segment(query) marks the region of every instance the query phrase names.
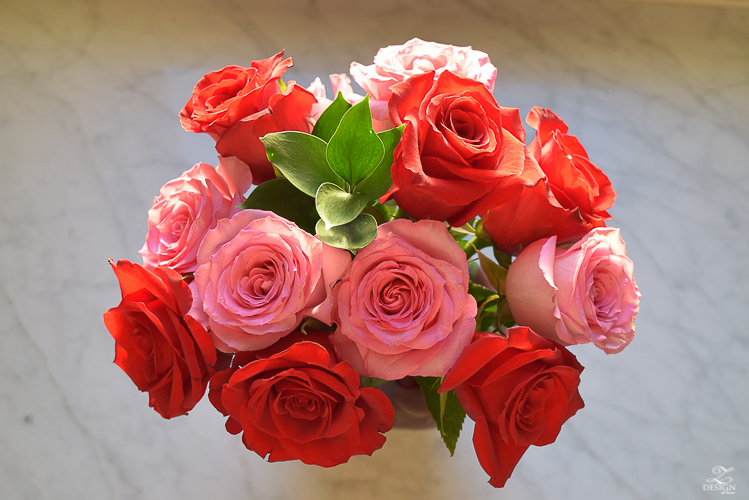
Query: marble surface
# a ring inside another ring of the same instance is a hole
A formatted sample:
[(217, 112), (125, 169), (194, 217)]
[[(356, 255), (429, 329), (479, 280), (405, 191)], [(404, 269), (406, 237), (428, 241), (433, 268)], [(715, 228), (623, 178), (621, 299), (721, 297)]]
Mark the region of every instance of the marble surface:
[[(737, 498), (749, 498), (749, 54), (749, 10), (606, 0), (318, 1), (174, 1), (39, 0), (0, 3), (0, 497), (4, 499), (400, 499), (711, 499), (720, 493), (702, 490), (716, 465), (731, 468)], [(643, 298), (635, 341), (622, 353), (611, 357), (587, 345), (573, 349), (586, 368), (580, 389), (587, 406), (566, 424), (555, 444), (529, 450), (503, 491), (491, 488), (474, 455), (469, 424), (451, 459), (434, 431), (392, 431), (383, 450), (329, 470), (296, 463), (266, 464), (223, 429), (223, 418), (204, 400), (189, 416), (165, 421), (147, 406), (147, 399), (113, 363), (114, 343), (104, 327), (101, 314), (120, 301), (116, 280), (106, 261), (109, 257), (137, 260), (146, 230), (146, 211), (161, 185), (199, 161), (215, 164), (212, 139), (183, 131), (177, 117), (199, 76), (228, 64), (245, 64), (285, 49), (297, 64), (286, 75), (306, 85), (316, 76), (346, 71), (351, 60), (369, 64), (379, 46), (402, 43), (414, 36), (484, 50), (499, 69), (495, 94), (501, 105), (518, 107), (524, 116), (534, 104), (558, 111), (612, 181), (619, 197), (611, 213), (627, 244)]]

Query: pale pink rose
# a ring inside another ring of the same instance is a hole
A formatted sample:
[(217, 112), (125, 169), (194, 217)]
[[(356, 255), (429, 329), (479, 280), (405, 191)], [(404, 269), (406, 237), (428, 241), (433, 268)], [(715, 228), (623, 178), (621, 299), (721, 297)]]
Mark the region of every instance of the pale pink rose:
[(217, 168), (200, 162), (177, 178), (168, 182), (161, 188), (159, 196), (155, 198), (151, 208), (148, 213), (148, 231), (144, 245), (140, 251), (145, 268), (152, 269), (158, 266), (165, 266), (183, 274), (194, 272), (196, 268), (196, 258), (199, 246), (208, 230), (216, 226), (218, 220), (232, 215), (238, 211), (236, 207), (245, 200), (244, 194), (250, 189), (252, 177), (249, 167), (235, 157), (219, 157), (219, 164)]
[(627, 256), (626, 247), (617, 228), (602, 227), (593, 229), (581, 240), (568, 248), (556, 248), (556, 236), (534, 242), (521, 252), (509, 268), (506, 285), (508, 303), (514, 318), (519, 325), (528, 326), (540, 335), (566, 345), (592, 342), (608, 354), (620, 352), (632, 339), (635, 333), (634, 323), (641, 296), (633, 276), (633, 263)]
[(414, 75), (435, 71), (435, 80), (445, 69), (459, 76), (474, 79), (484, 84), (489, 91), (493, 92), (497, 69), (491, 63), (487, 54), (473, 49), (469, 46), (461, 47), (426, 41), (415, 38), (402, 45), (389, 46), (380, 49), (374, 59), (374, 64), (366, 66), (356, 62), (351, 63), (350, 73), (355, 81), (370, 95), (370, 107), (372, 111), (373, 121), (379, 122), (376, 131), (385, 130), (394, 126), (389, 118), (387, 102), (391, 94), (390, 87)]
[[(336, 98), (339, 92), (342, 94), (343, 98), (353, 105), (361, 101), (365, 97), (358, 94), (354, 93), (349, 77), (345, 74), (331, 74), (329, 76), (333, 90), (333, 98)], [(327, 97), (326, 88), (318, 76), (315, 79), (306, 90), (313, 94), (317, 100), (317, 104), (312, 105), (312, 112), (310, 119), (312, 123), (316, 123), (320, 116), (333, 101)]]
[(305, 317), (313, 317), (327, 324), (331, 323), (331, 287), (342, 276), (351, 261), (349, 252), (331, 247), (299, 228), (293, 223), (273, 213), (259, 210), (242, 210), (231, 218), (219, 221), (216, 227), (208, 232), (200, 247), (197, 258), (198, 267), (192, 285), (194, 302), (190, 314), (202, 324), (210, 329), (216, 347), (225, 352), (257, 350), (267, 347), (294, 330)]
[(422, 220), (415, 223), (403, 218), (379, 226), (376, 239), (357, 253), (346, 276), (334, 288), (337, 329), (332, 338), (336, 350), (341, 358), (349, 362), (360, 375), (392, 380), (412, 375), (443, 377), (455, 362), (465, 346), (469, 344), (475, 330), (476, 301), (468, 292), (469, 276), (465, 253), (452, 238), (444, 225), (438, 221)]

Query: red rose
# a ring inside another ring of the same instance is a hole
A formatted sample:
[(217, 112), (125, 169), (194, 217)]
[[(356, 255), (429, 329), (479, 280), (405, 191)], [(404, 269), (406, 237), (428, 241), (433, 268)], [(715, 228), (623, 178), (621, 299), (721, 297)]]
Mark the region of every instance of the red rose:
[(229, 369), (216, 374), (212, 380), (209, 398), (217, 409), (229, 417), (225, 428), (233, 435), (243, 431), (243, 441), (246, 447), (272, 462), (298, 459), (305, 463), (329, 467), (347, 462), (351, 456), (363, 454), (370, 455), (384, 444), (386, 438), (381, 434), (393, 428), (394, 411), (388, 398), (379, 390), (372, 388), (360, 388), (360, 378), (347, 362), (337, 362), (328, 338), (328, 332), (303, 333), (296, 331), (263, 351), (237, 353)]
[(448, 71), (443, 71), (435, 81), (432, 71), (408, 79), (391, 87), (393, 94), (389, 101), (390, 118), (397, 125), (407, 123), (402, 138), (394, 153), (394, 163), (391, 171), (394, 184), (394, 197), (401, 208), (414, 217), (448, 221), (452, 225), (460, 225), (517, 196), (524, 186), (532, 187), (544, 176), (524, 144), (525, 132), (517, 109), (500, 107), (492, 95), (481, 82), (457, 76)]
[(217, 139), (233, 125), (244, 118), (266, 108), (269, 99), (272, 95), (282, 92), (278, 80), (293, 63), (291, 58), (283, 59), (283, 51), (270, 58), (252, 62), (249, 68), (238, 66), (228, 66), (220, 70), (206, 74), (194, 87), (193, 94), (179, 114), (184, 130), (196, 132), (205, 132)]
[(149, 393), (150, 404), (164, 419), (186, 414), (202, 397), (214, 370), (217, 359), (216, 351), (209, 335), (197, 321), (186, 315), (191, 306), (192, 294), (179, 273), (164, 267), (158, 267), (152, 272), (127, 260), (120, 260), (115, 264), (110, 260), (120, 284), (122, 295), (121, 304), (104, 314), (105, 325), (116, 341), (114, 362), (133, 380), (139, 390)]
[(605, 226), (605, 220), (612, 217), (605, 211), (612, 206), (616, 196), (610, 181), (604, 173), (590, 161), (585, 150), (574, 135), (567, 135), (568, 127), (556, 114), (547, 109), (534, 107), (526, 119), (527, 123), (536, 129), (537, 136), (528, 148), (546, 175), (546, 179), (533, 188), (526, 188), (519, 197), (491, 210), (484, 222), (484, 229), (498, 248), (508, 253), (517, 255), (522, 249), (534, 241), (556, 235), (559, 244), (576, 241), (595, 227)]
[(459, 401), (470, 418), (476, 422), (473, 441), (480, 464), (491, 477), (489, 484), (501, 488), (510, 476), (517, 463), (530, 445), (542, 446), (554, 442), (564, 422), (585, 405), (577, 390), (583, 368), (572, 354), (563, 347), (541, 337), (526, 327), (514, 327), (507, 330), (507, 338), (495, 334), (477, 333), (473, 342), (463, 352), (457, 362), (446, 376), (438, 392), (455, 389)]
[(291, 82), (283, 94), (278, 80), (293, 63), (291, 58), (283, 59), (283, 51), (270, 58), (252, 62), (250, 67), (230, 66), (204, 76), (195, 87), (192, 96), (180, 113), (181, 125), (188, 131), (209, 133), (217, 142), (216, 149), (223, 157), (235, 156), (250, 166), (254, 183), (259, 184), (276, 177), (272, 165), (267, 159), (264, 147), (259, 138), (268, 133), (292, 130), (307, 132), (311, 130), (309, 121), (312, 105), (317, 102), (312, 94)]

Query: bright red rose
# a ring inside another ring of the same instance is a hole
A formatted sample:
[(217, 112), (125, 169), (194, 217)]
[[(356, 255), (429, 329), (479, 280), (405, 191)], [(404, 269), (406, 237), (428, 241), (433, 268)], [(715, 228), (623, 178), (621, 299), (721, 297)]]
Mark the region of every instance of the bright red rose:
[(530, 445), (542, 446), (554, 442), (563, 424), (584, 405), (578, 391), (582, 367), (573, 355), (563, 347), (536, 334), (527, 327), (514, 327), (507, 330), (507, 337), (486, 333), (477, 333), (473, 341), (463, 352), (457, 362), (446, 376), (438, 392), (455, 389), (459, 401), (470, 418), (476, 422), (473, 441), (480, 464), (491, 478), (489, 482), (492, 486), (502, 487), (511, 475), (517, 463)]
[(150, 271), (127, 260), (120, 260), (116, 263), (110, 261), (119, 281), (122, 294), (121, 304), (104, 314), (105, 325), (116, 341), (114, 362), (133, 380), (139, 390), (149, 393), (149, 403), (164, 419), (186, 414), (194, 407), (203, 395), (214, 370), (217, 359), (217, 353), (209, 335), (197, 321), (187, 315), (192, 303), (192, 296), (188, 285), (184, 283), (180, 274), (168, 268), (160, 267)]
[(184, 130), (196, 132), (206, 132), (216, 140), (233, 125), (242, 119), (266, 108), (269, 99), (272, 95), (282, 92), (278, 80), (293, 63), (291, 58), (283, 59), (283, 51), (270, 58), (252, 62), (249, 68), (238, 66), (228, 66), (220, 70), (206, 74), (194, 87), (193, 94), (179, 114)]
[(328, 339), (328, 332), (309, 332), (305, 335), (297, 331), (262, 351), (237, 353), (229, 369), (217, 373), (211, 381), (210, 399), (218, 410), (229, 417), (225, 427), (232, 435), (243, 431), (243, 441), (246, 447), (272, 462), (298, 459), (305, 463), (330, 467), (346, 462), (354, 455), (370, 455), (384, 444), (385, 436), (381, 434), (393, 428), (394, 410), (388, 398), (379, 390), (372, 388), (360, 388), (360, 378), (347, 362), (338, 362)]
[(217, 142), (216, 149), (223, 157), (235, 156), (250, 166), (255, 185), (276, 177), (273, 168), (266, 156), (265, 149), (259, 138), (268, 133), (292, 130), (306, 132), (312, 131), (309, 121), (312, 105), (317, 102), (312, 94), (291, 82), (285, 92), (281, 91), (279, 79), (292, 64), (291, 58), (283, 59), (283, 51), (270, 58), (252, 62), (250, 67), (230, 66), (204, 76), (195, 87), (192, 96), (180, 113), (181, 125), (188, 131), (209, 133)]
[(448, 71), (443, 71), (435, 81), (432, 71), (408, 79), (391, 87), (393, 94), (389, 101), (390, 118), (397, 125), (406, 124), (402, 139), (395, 151), (392, 172), (394, 197), (401, 208), (418, 219), (446, 220), (452, 225), (461, 225), (488, 210), (518, 196), (523, 187), (533, 187), (544, 175), (524, 144), (525, 132), (517, 109), (498, 106), (492, 95), (481, 82), (457, 76)]
[(534, 107), (526, 119), (527, 123), (536, 129), (536, 137), (528, 148), (546, 175), (546, 179), (534, 187), (524, 189), (521, 196), (491, 210), (484, 222), (484, 230), (500, 250), (516, 255), (525, 247), (534, 241), (556, 235), (559, 244), (575, 241), (595, 227), (605, 226), (605, 220), (612, 217), (605, 211), (613, 205), (616, 195), (609, 179), (600, 169), (590, 161), (586, 152), (575, 136), (567, 135), (568, 127), (552, 110)]

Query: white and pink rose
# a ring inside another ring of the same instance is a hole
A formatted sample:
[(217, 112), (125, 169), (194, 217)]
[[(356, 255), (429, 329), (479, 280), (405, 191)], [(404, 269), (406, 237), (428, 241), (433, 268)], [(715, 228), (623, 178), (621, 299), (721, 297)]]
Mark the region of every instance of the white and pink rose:
[(388, 115), (388, 99), (392, 93), (390, 87), (405, 80), (410, 77), (435, 70), (435, 80), (443, 71), (448, 70), (457, 76), (474, 79), (484, 84), (489, 91), (493, 92), (497, 69), (491, 63), (487, 54), (473, 49), (469, 46), (463, 47), (424, 41), (414, 37), (404, 44), (389, 46), (380, 49), (374, 59), (374, 63), (370, 65), (363, 65), (357, 62), (351, 63), (350, 73), (353, 78), (370, 96), (370, 105), (376, 132), (394, 127)]

